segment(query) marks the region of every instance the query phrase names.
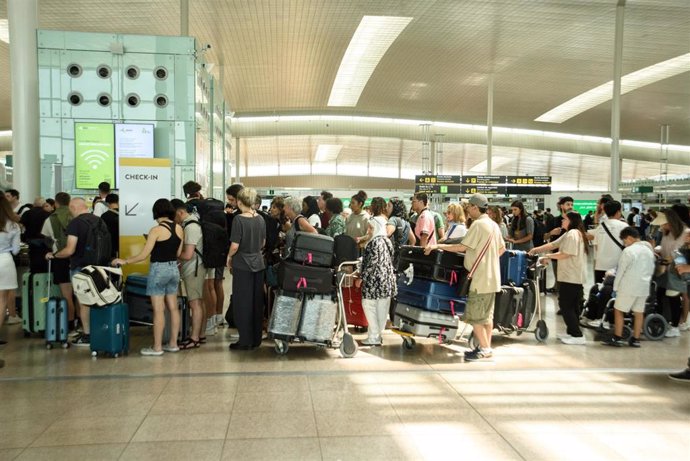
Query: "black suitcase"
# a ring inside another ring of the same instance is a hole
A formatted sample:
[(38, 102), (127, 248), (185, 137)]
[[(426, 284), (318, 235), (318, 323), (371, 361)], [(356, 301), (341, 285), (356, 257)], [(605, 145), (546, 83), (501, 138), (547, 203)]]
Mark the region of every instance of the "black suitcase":
[(529, 326), (535, 313), (539, 288), (535, 280), (527, 280), (523, 285), (523, 296), (521, 302), (519, 313), (516, 320), (516, 326), (521, 329)]
[(514, 329), (517, 325), (523, 297), (524, 291), (523, 287), (518, 287), (502, 286), (500, 292), (496, 293), (493, 323), (495, 328)]
[(331, 267), (333, 263), (334, 251), (334, 239), (329, 236), (318, 234), (303, 232), (296, 232), (295, 238), (291, 250), (290, 258), (296, 262), (316, 266)]
[(294, 292), (329, 293), (334, 290), (334, 269), (327, 267), (317, 267), (286, 261), (279, 264), (278, 273), (279, 286), (284, 290)]
[(130, 323), (145, 325), (153, 325), (153, 312), (150, 297), (146, 295), (147, 276), (143, 275), (132, 274), (127, 277), (125, 285), (124, 296), (124, 302), (128, 305), (129, 309)]
[[(187, 298), (183, 296), (178, 296), (178, 304), (180, 315), (180, 330), (178, 333), (178, 342), (183, 342), (190, 337), (191, 333), (192, 320)], [(171, 337), (171, 330), (170, 311), (166, 306), (165, 311), (165, 326), (163, 336), (163, 344), (168, 344)]]
[(414, 276), (429, 279), (461, 285), (463, 280), (466, 276), (467, 272), (464, 268), (464, 255), (460, 253), (434, 250), (428, 255), (424, 255), (424, 247), (410, 246), (401, 246), (400, 253), (398, 271), (402, 272), (406, 270), (411, 263), (414, 268)]

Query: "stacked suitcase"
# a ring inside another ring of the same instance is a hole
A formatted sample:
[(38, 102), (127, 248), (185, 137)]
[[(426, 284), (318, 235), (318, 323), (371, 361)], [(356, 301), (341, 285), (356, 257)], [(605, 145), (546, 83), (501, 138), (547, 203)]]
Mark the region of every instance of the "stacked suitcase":
[(437, 337), (446, 341), (454, 340), (458, 327), (458, 317), (465, 309), (465, 299), (459, 297), (457, 293), (467, 275), (464, 265), (464, 255), (452, 252), (433, 251), (428, 255), (424, 255), (424, 248), (404, 245), (400, 251), (398, 272), (410, 274), (409, 266), (411, 265), (413, 277), (410, 281), (405, 275), (398, 280), (397, 304), (395, 309), (394, 324), (400, 331), (422, 337)]
[(520, 330), (526, 328), (530, 323), (536, 307), (536, 298), (539, 288), (536, 281), (528, 278), (529, 257), (525, 251), (507, 250), (500, 258), (501, 282), (501, 290), (496, 296), (494, 315), (494, 327), (504, 330)]
[(328, 343), (333, 335), (338, 307), (334, 283), (333, 257), (334, 253), (334, 240), (330, 237), (314, 233), (297, 232), (288, 259), (278, 265), (278, 280), (279, 286), (268, 326), (269, 338), (290, 341), (296, 339), (319, 343)]

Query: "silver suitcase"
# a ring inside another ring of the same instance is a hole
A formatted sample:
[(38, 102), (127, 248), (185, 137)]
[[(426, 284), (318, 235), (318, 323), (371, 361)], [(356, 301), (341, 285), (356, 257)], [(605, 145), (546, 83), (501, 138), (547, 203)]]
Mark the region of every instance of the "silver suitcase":
[(440, 337), (446, 341), (453, 340), (457, 334), (459, 320), (453, 316), (449, 314), (438, 312), (432, 312), (401, 303), (397, 303), (395, 310), (394, 325), (400, 330), (421, 337)]
[(304, 301), (303, 311), (301, 325), (298, 336), (303, 337), (305, 340), (313, 342), (324, 342), (329, 341), (332, 337), (334, 329), (338, 306), (337, 301), (332, 295), (307, 295)]
[(269, 324), (268, 331), (272, 337), (292, 337), (296, 336), (299, 328), (303, 300), (301, 294), (282, 291), (278, 291), (275, 300)]

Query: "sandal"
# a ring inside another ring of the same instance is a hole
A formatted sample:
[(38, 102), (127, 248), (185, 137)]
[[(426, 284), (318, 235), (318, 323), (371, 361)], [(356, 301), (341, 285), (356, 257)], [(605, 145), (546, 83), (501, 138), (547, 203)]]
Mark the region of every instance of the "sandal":
[(178, 344), (179, 349), (182, 350), (186, 350), (200, 347), (201, 343), (200, 341), (196, 341), (191, 338), (187, 338), (185, 341), (180, 344)]
[(200, 337), (198, 342), (201, 344), (206, 344), (207, 340), (208, 339), (204, 336), (205, 337)]

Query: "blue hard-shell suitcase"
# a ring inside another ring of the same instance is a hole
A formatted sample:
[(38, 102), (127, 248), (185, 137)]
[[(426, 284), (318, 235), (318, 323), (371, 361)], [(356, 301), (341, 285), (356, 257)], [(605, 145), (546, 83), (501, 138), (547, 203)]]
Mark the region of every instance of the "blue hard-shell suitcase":
[(506, 250), (500, 258), (501, 284), (505, 286), (521, 286), (526, 278), (529, 263), (526, 251), (512, 250)]
[(117, 303), (105, 307), (91, 308), (90, 313), (90, 346), (93, 356), (100, 354), (106, 354), (116, 357), (128, 353), (129, 345), (129, 317), (127, 304), (123, 303)]
[(457, 314), (464, 312), (466, 300), (465, 298), (460, 298), (457, 293), (458, 289), (458, 285), (450, 285), (447, 283), (415, 278), (409, 286), (404, 281), (402, 277), (398, 283), (398, 293), (396, 298), (398, 302), (432, 312), (454, 313)]
[(45, 334), (46, 346), (50, 349), (53, 343), (61, 343), (63, 348), (69, 347), (68, 336), (69, 329), (68, 324), (68, 314), (67, 301), (63, 298), (51, 297), (48, 301), (46, 308)]

